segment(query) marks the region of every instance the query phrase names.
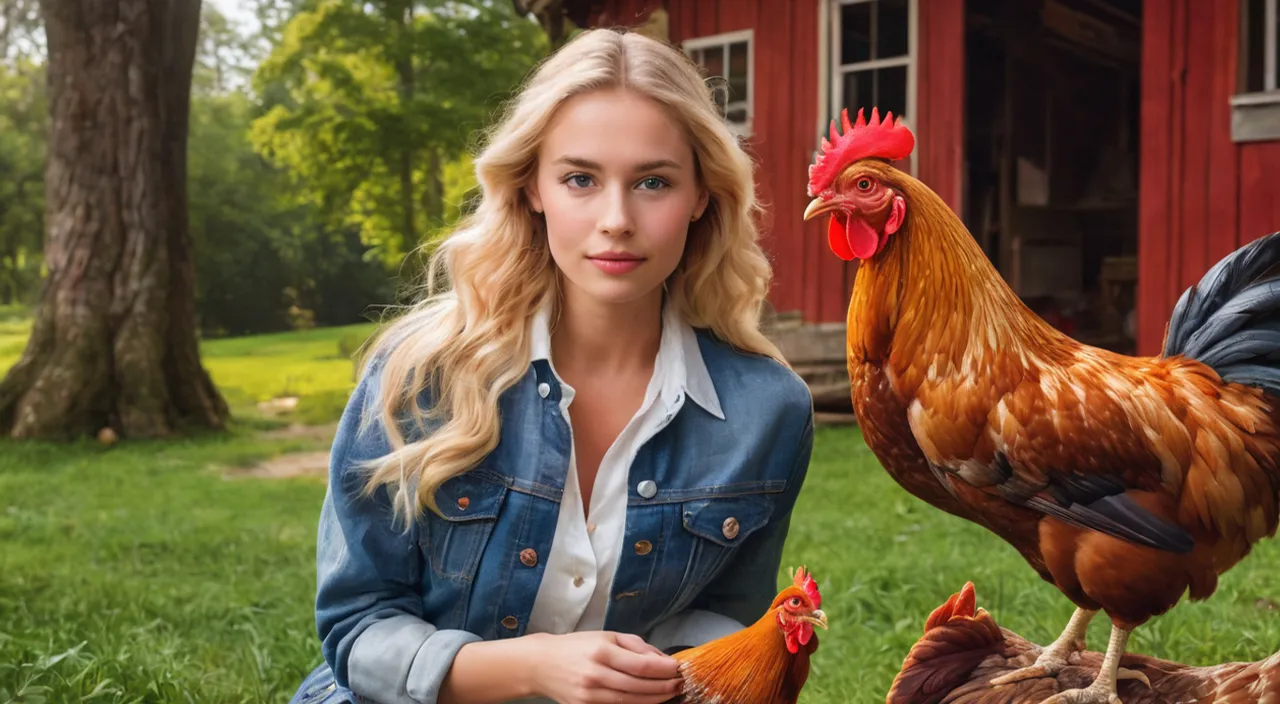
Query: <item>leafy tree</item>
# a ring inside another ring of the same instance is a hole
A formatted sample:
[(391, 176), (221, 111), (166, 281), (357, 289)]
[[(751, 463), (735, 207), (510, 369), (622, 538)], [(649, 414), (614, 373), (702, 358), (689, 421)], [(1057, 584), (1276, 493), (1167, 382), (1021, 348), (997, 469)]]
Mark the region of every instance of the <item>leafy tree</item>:
[(301, 197), (316, 206), (332, 227), (354, 226), (390, 268), (400, 263), (404, 255), (448, 222), (451, 214), (444, 183), (445, 168), (462, 157), (470, 134), (487, 124), (492, 112), (546, 52), (547, 40), (534, 21), (518, 16), (508, 0), (437, 1), (415, 0), (319, 0), (296, 14), (284, 29), (281, 40), (257, 72), (254, 85), (264, 94), (273, 85), (284, 90), (278, 101), (254, 124), (253, 139), (258, 149), (293, 173)]
[(23, 56), (0, 66), (0, 304), (25, 302), (29, 293), (35, 290), (40, 271), (44, 216), (44, 170), (48, 116), (44, 67)]

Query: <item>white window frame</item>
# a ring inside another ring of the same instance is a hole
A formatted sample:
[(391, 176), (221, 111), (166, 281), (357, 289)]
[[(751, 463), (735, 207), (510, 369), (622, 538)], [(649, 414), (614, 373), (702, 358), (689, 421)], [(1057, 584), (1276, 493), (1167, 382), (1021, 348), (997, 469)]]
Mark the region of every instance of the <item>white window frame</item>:
[[(879, 58), (842, 65), (840, 53), (841, 10), (844, 6), (876, 2), (880, 0), (822, 0), (819, 4), (819, 114), (818, 135), (828, 135), (831, 119), (838, 119), (843, 103), (843, 77), (852, 72), (903, 66), (907, 67), (906, 114), (901, 123), (911, 128), (918, 104), (917, 92), (919, 0), (908, 0), (908, 49), (907, 54), (883, 59)], [(913, 176), (918, 175), (918, 149), (910, 161), (910, 171)], [(851, 121), (856, 117), (856, 113), (850, 115)]]
[[(1277, 27), (1277, 14), (1280, 10), (1280, 0), (1264, 0), (1263, 77), (1262, 91), (1236, 93), (1231, 99), (1232, 111), (1232, 137), (1237, 142), (1280, 140), (1280, 68), (1277, 57), (1277, 44), (1280, 40)], [(1245, 60), (1249, 49), (1246, 45), (1249, 22), (1247, 0), (1240, 0), (1237, 4), (1240, 15), (1240, 39), (1241, 73), (1239, 80), (1243, 89)]]
[[(748, 29), (734, 32), (723, 33), (688, 39), (682, 42), (682, 50), (692, 58), (693, 51), (712, 49), (720, 46), (723, 51), (723, 65), (727, 74), (730, 65), (729, 56), (729, 45), (745, 42), (747, 46), (747, 99), (730, 101), (726, 95), (725, 114), (725, 124), (738, 136), (745, 139), (753, 136), (754, 118), (754, 102), (757, 91), (755, 83), (754, 58), (755, 58), (754, 29)], [(745, 124), (731, 121), (726, 117), (731, 111), (744, 107), (747, 115)], [(720, 77), (728, 83), (728, 75)]]

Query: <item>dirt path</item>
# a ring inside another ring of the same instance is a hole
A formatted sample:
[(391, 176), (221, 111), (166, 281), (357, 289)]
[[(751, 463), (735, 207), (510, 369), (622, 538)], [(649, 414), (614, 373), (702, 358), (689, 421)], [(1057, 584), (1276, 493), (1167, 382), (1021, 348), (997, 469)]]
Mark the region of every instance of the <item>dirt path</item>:
[[(264, 460), (250, 467), (236, 469), (228, 474), (233, 477), (250, 477), (275, 479), (305, 476), (326, 477), (329, 469), (329, 450), (313, 451), (291, 452)], [(282, 428), (263, 432), (260, 437), (273, 440), (300, 439), (310, 439), (326, 445), (332, 441), (337, 427), (336, 423), (319, 426), (295, 424)]]

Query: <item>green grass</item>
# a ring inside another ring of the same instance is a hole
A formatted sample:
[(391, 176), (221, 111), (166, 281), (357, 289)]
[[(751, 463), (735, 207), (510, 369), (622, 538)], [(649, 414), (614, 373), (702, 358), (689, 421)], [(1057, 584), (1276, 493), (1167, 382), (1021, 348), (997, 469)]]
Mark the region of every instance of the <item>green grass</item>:
[[(290, 450), (316, 449), (312, 440), (262, 440), (243, 424), (231, 435), (161, 443), (124, 443), (108, 449), (92, 443), (63, 446), (0, 441), (0, 702), (285, 702), (319, 657), (313, 622), (315, 523), (324, 488), (319, 479), (227, 479), (224, 469)], [(1044, 644), (1056, 637), (1073, 609), (1051, 586), (1040, 581), (1010, 547), (977, 527), (944, 514), (906, 495), (885, 474), (852, 428), (823, 428), (817, 436), (814, 460), (785, 553), (784, 567), (805, 563), (820, 580), (833, 628), (824, 634), (802, 702), (809, 704), (879, 703), (929, 612), (970, 579), (976, 583), (979, 601), (1002, 625)], [(1185, 604), (1136, 632), (1131, 650), (1196, 664), (1256, 659), (1274, 652), (1280, 640), (1280, 611), (1260, 607), (1278, 598), (1275, 575), (1280, 573), (1280, 541), (1272, 540), (1225, 576), (1217, 594), (1207, 603)], [(368, 334), (368, 326), (208, 342), (204, 360), (229, 396), (244, 403), (288, 393), (344, 399), (351, 385), (351, 364), (336, 353), (341, 336)], [(1089, 638), (1093, 648), (1105, 646), (1106, 620), (1098, 619)], [(3, 348), (6, 331), (0, 317), (0, 352)]]

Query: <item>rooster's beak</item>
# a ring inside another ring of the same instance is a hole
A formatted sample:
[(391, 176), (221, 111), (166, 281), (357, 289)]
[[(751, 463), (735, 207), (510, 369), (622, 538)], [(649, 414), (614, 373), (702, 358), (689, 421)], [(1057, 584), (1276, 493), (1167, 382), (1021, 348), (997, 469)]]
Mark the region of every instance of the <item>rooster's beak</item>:
[(833, 198), (829, 200), (825, 199), (820, 196), (811, 201), (804, 212), (803, 219), (807, 221), (825, 213), (839, 209), (839, 201)]
[(802, 618), (802, 620), (824, 629), (828, 629), (828, 620), (826, 614), (821, 610), (815, 610), (808, 616)]

